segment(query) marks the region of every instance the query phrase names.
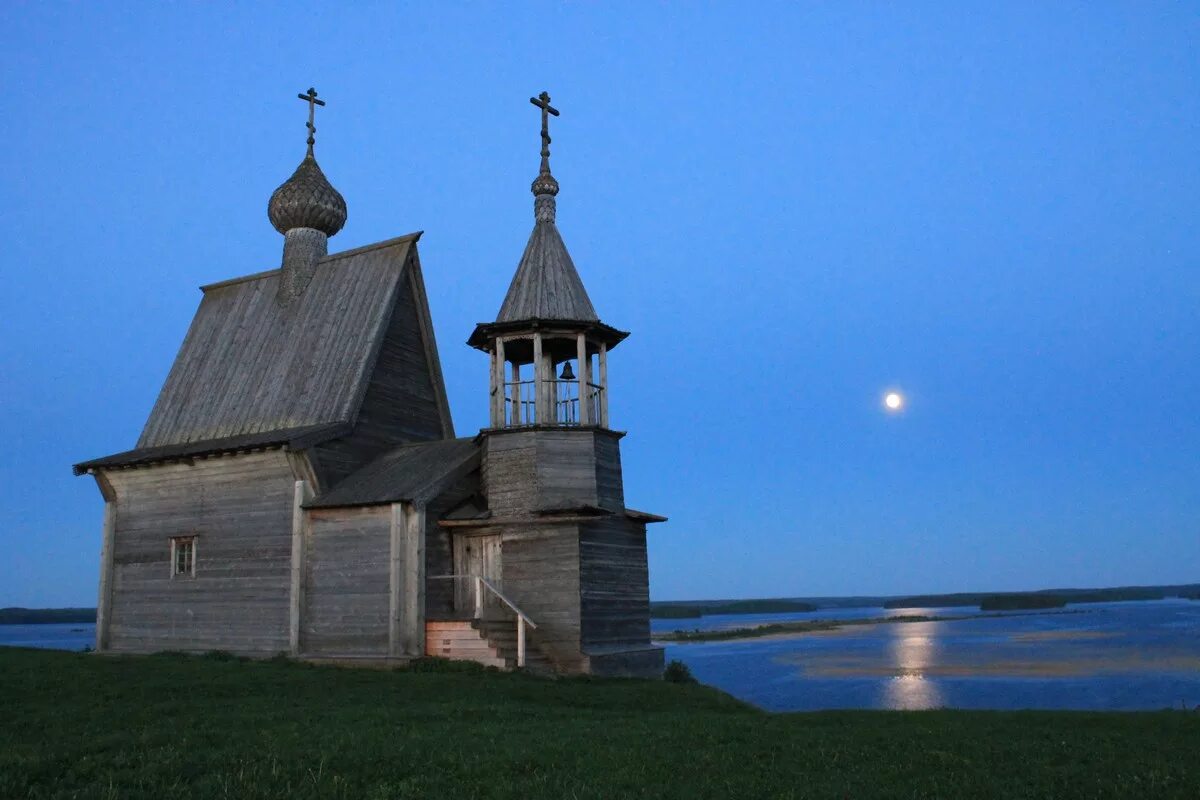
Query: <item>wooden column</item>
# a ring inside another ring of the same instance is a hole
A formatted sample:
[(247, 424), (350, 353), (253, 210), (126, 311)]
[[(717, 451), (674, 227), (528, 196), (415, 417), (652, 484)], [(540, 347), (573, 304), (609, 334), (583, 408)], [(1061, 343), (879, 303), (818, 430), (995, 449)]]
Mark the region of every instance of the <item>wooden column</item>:
[(423, 506), (409, 503), (393, 503), (391, 509), (389, 589), (389, 655), (419, 657), (425, 653), (425, 510)]
[(544, 424), (548, 421), (544, 390), (546, 386), (541, 334), (535, 331), (533, 339), (534, 396), (535, 400), (535, 423)]
[(513, 381), (514, 385), (513, 394), (513, 412), (512, 416), (513, 424), (518, 426), (523, 424), (522, 392), (520, 364), (514, 362), (512, 367), (513, 371)]
[(497, 422), (495, 427), (506, 427), (508, 423), (506, 375), (507, 367), (505, 356), (505, 347), (503, 338), (497, 338), (496, 343), (497, 377)]
[(587, 354), (587, 345), (585, 333), (578, 333), (577, 338), (577, 360), (579, 388), (578, 394), (579, 398), (579, 408), (578, 421), (580, 426), (587, 426), (593, 424), (590, 406), (590, 360)]
[(598, 359), (600, 394), (600, 418), (599, 423), (601, 427), (608, 428), (609, 424), (608, 399), (607, 358), (607, 344), (602, 342), (600, 346)]
[(117, 513), (116, 496), (112, 486), (102, 474), (92, 472), (105, 500), (104, 516), (103, 521), (96, 626), (95, 651), (102, 652), (108, 650), (111, 612), (114, 560), (114, 544)]
[(498, 427), (497, 420), (497, 400), (498, 396), (497, 379), (497, 359), (494, 346), (490, 352), (489, 389), (489, 426), (493, 428)]
[(302, 505), (314, 496), (307, 480), (297, 480), (294, 485), (294, 492), (292, 512), (292, 534), (289, 617), (289, 649), (292, 656), (300, 656), (303, 604), (304, 600), (307, 517)]

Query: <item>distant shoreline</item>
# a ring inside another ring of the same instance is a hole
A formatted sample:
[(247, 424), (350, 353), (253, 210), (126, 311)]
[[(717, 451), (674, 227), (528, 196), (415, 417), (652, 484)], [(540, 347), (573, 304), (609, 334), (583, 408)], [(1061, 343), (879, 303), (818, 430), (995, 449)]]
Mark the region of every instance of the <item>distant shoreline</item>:
[(19, 625), (36, 624), (96, 623), (96, 608), (67, 608), (33, 609), (18, 607), (0, 608), (0, 625), (7, 624)]
[(770, 623), (757, 626), (709, 630), (678, 630), (652, 635), (654, 641), (681, 644), (736, 640), (832, 631), (847, 627), (887, 624), (901, 624), (925, 622), (947, 622), (986, 618), (991, 619), (1015, 616), (1036, 616), (1044, 614), (1080, 614), (1088, 611), (1080, 610), (1046, 611), (1023, 614), (987, 613), (946, 616), (920, 615), (899, 615), (891, 617), (881, 617), (838, 620), (806, 620), (790, 622)]
[(881, 607), (888, 609), (912, 608), (916, 609), (937, 608), (979, 607), (983, 610), (1004, 610), (1058, 608), (1075, 604), (1159, 600), (1171, 598), (1200, 600), (1200, 583), (1189, 584), (1072, 589), (1050, 589), (1010, 592), (953, 593), (893, 596), (799, 597), (787, 598), (656, 601), (650, 603), (651, 617), (655, 619), (682, 619), (716, 615), (734, 615), (812, 611), (836, 608)]

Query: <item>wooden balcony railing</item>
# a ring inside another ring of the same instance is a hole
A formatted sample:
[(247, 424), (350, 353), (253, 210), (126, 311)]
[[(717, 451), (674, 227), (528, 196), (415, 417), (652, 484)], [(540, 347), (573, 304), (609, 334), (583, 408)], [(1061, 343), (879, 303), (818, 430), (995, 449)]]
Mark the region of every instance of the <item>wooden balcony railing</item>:
[[(558, 380), (542, 381), (542, 406), (550, 411), (543, 417), (538, 414), (539, 401), (537, 384), (533, 380), (505, 382), (505, 387), (503, 427), (515, 427), (540, 425), (577, 426), (581, 424), (580, 403), (580, 380)], [(588, 425), (602, 425), (602, 397), (604, 387), (588, 382), (582, 400), (586, 405)]]

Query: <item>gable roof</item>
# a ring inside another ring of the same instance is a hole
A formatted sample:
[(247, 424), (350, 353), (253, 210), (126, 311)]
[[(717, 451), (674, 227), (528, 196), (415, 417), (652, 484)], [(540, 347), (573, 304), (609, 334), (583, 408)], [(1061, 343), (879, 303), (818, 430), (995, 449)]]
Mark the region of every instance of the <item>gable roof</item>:
[(306, 291), (287, 307), (276, 302), (279, 269), (202, 287), (204, 297), (138, 442), (139, 449), (188, 444), (326, 424), (354, 422), (404, 273), (420, 232), (322, 258)]
[(540, 219), (536, 223), (497, 317), (497, 323), (539, 319), (594, 322), (599, 320), (584, 286), (554, 222)]
[(416, 500), (429, 500), (436, 496), (450, 480), (478, 466), (480, 457), (480, 447), (473, 438), (460, 438), (403, 445), (391, 450), (347, 477), (335, 486), (305, 504), (305, 508), (324, 508), (367, 505)]

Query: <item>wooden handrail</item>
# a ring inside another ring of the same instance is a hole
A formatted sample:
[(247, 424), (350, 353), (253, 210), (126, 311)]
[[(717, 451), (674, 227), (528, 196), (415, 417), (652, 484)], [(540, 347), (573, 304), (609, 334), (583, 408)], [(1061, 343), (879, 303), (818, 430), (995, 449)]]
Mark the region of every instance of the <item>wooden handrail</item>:
[(487, 588), (516, 614), (517, 640), (517, 667), (524, 667), (526, 659), (526, 644), (525, 629), (527, 625), (536, 629), (538, 626), (511, 600), (489, 581), (484, 577), (477, 575), (463, 575), (453, 574), (450, 575), (429, 576), (429, 579), (472, 579), (476, 582), (475, 601), (475, 619), (481, 619), (483, 615), (483, 587)]
[(485, 586), (502, 601), (511, 608), (516, 615), (524, 620), (529, 625), (534, 628), (538, 626), (512, 601), (501, 592), (489, 581), (481, 576), (475, 576), (480, 583)]

